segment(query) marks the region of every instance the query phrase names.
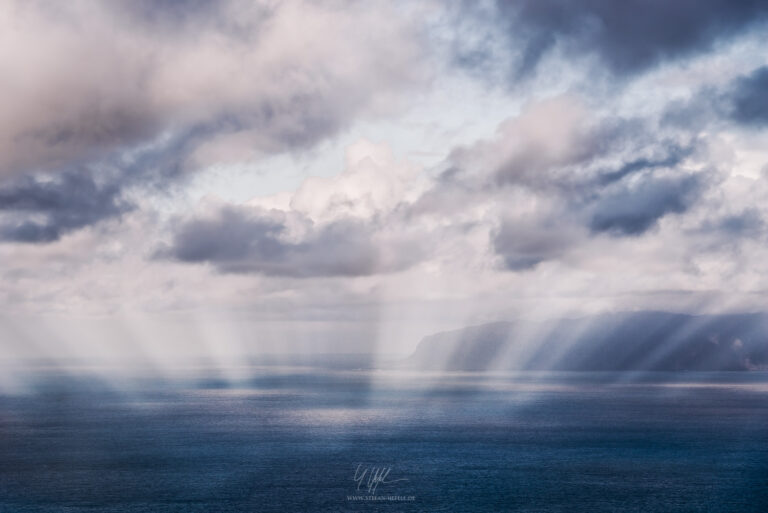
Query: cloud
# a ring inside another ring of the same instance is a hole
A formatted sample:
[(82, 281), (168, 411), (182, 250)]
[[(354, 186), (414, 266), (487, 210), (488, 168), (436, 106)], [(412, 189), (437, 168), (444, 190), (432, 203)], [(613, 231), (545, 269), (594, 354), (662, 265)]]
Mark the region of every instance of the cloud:
[(494, 136), (452, 151), (446, 163), (446, 169), (408, 211), (415, 216), (434, 216), (442, 225), (486, 227), (491, 254), (500, 257), (503, 269), (516, 272), (532, 270), (545, 261), (563, 260), (577, 250), (581, 259), (587, 258), (592, 241), (608, 234), (612, 239), (633, 238), (646, 234), (667, 216), (684, 214), (696, 205), (710, 188), (713, 170), (708, 159), (705, 140), (676, 128), (666, 130), (651, 114), (646, 118), (625, 118), (588, 109), (585, 103), (573, 95), (563, 95), (525, 105), (520, 114), (503, 121)]
[[(706, 179), (703, 175), (682, 171), (675, 168), (689, 152), (672, 147), (668, 156), (654, 159), (646, 157), (634, 159), (621, 165), (617, 171), (596, 173), (592, 179), (584, 179), (578, 186), (540, 191), (529, 208), (515, 212), (507, 206), (500, 226), (492, 235), (493, 251), (503, 259), (505, 269), (515, 271), (531, 269), (545, 261), (560, 259), (576, 246), (588, 246), (590, 235), (607, 233), (613, 236), (639, 236), (651, 229), (660, 219), (669, 214), (681, 214), (693, 205), (706, 188)], [(516, 196), (508, 193), (510, 200)]]
[(739, 213), (726, 216), (721, 219), (714, 226), (710, 225), (705, 227), (711, 230), (713, 228), (721, 230), (731, 237), (745, 236), (750, 237), (756, 237), (764, 233), (765, 227), (765, 222), (762, 217), (760, 211), (754, 207), (750, 207)]
[(742, 124), (756, 126), (768, 126), (768, 66), (764, 66), (754, 70), (751, 74), (737, 78), (727, 94), (731, 107), (730, 115), (733, 120)]
[[(460, 20), (461, 6), (336, 0), (272, 2), (145, 0), (104, 3), (36, 1), (0, 4), (0, 261), (0, 302), (9, 315), (26, 312), (66, 316), (112, 315), (124, 319), (95, 335), (123, 333), (130, 343), (174, 338), (131, 317), (187, 315), (183, 324), (202, 340), (231, 322), (200, 330), (209, 317), (249, 319), (239, 342), (261, 344), (249, 335), (273, 331), (273, 339), (285, 341), (285, 329), (301, 329), (312, 342), (320, 323), (333, 339), (355, 338), (339, 326), (354, 320), (382, 349), (416, 336), (409, 319), (422, 323), (419, 333), (467, 322), (567, 310), (761, 308), (768, 284), (766, 144), (763, 109), (765, 43), (758, 36), (764, 6), (748, 2), (724, 7), (724, 2), (597, 2), (507, 2)], [(363, 135), (387, 142), (396, 150), (372, 143), (354, 144), (341, 167), (342, 146)], [(65, 351), (73, 332), (53, 327)], [(95, 340), (93, 350), (112, 351)], [(190, 337), (176, 335), (181, 349)]]
[(271, 276), (284, 276), (298, 278), (325, 276), (360, 276), (397, 271), (408, 267), (417, 261), (421, 250), (417, 241), (397, 235), (391, 239), (377, 226), (352, 218), (342, 219), (318, 226), (302, 215), (274, 210), (268, 211), (254, 207), (226, 207), (216, 210), (212, 216), (187, 220), (176, 229), (170, 246), (161, 249), (158, 255), (189, 263), (209, 263), (222, 273), (256, 273)]
[(533, 186), (541, 185), (553, 177), (550, 172), (554, 169), (584, 162), (592, 157), (599, 151), (600, 141), (588, 123), (589, 116), (584, 106), (574, 99), (567, 97), (558, 97), (533, 104), (527, 107), (520, 116), (501, 126), (499, 132), (499, 141), (503, 141), (503, 147), (499, 148), (499, 152), (503, 159), (496, 171), (496, 178), (499, 183), (523, 183)]
[(661, 124), (667, 127), (691, 132), (720, 131), (731, 129), (735, 126), (748, 130), (759, 130), (768, 126), (768, 95), (766, 91), (768, 87), (768, 66), (760, 66), (755, 69), (752, 64), (747, 70), (741, 69), (736, 73), (718, 77), (717, 83), (707, 83), (695, 88), (684, 98), (669, 102), (664, 108), (661, 120)]
[(362, 140), (348, 147), (344, 172), (331, 178), (310, 177), (290, 196), (256, 198), (242, 205), (204, 203), (204, 211), (171, 227), (171, 242), (157, 252), (157, 256), (188, 263), (208, 263), (221, 273), (248, 273), (299, 278), (330, 276), (364, 276), (403, 270), (419, 262), (429, 253), (426, 235), (417, 224), (407, 225), (408, 205), (422, 193), (426, 178), (421, 169), (409, 163), (397, 161), (389, 147)]
[(117, 154), (89, 166), (79, 166), (53, 172), (38, 172), (0, 178), (0, 242), (47, 243), (56, 241), (67, 233), (111, 219), (119, 218), (136, 207), (129, 193), (138, 190), (143, 192), (169, 189), (169, 182), (174, 183), (185, 172), (183, 156), (188, 149), (217, 127), (198, 126), (176, 136), (169, 137), (160, 144), (121, 154)]
[(500, 21), (504, 24), (514, 47), (523, 46), (517, 57), (517, 76), (523, 76), (534, 70), (545, 55), (558, 48), (567, 58), (595, 58), (615, 76), (630, 76), (651, 68), (661, 63), (712, 50), (716, 42), (739, 34), (765, 20), (768, 13), (768, 5), (758, 0), (750, 0), (736, 3), (725, 0), (713, 0), (668, 2), (663, 0), (618, 2), (607, 0), (591, 0), (584, 2), (564, 2), (556, 0), (524, 0), (516, 2), (497, 1)]
[[(369, 219), (377, 216), (388, 215), (402, 205), (408, 205), (418, 198), (430, 183), (420, 167), (408, 162), (397, 160), (388, 145), (374, 143), (366, 140), (360, 140), (350, 146), (346, 151), (344, 171), (336, 176), (327, 178), (317, 177), (308, 177), (290, 197), (290, 209), (300, 212), (316, 221), (324, 222), (342, 217)], [(254, 199), (253, 204), (258, 205), (260, 200)]]
[(656, 128), (652, 119), (628, 118), (598, 114), (575, 95), (559, 95), (524, 105), (519, 115), (511, 117), (500, 124), (494, 137), (455, 149), (450, 156), (451, 168), (444, 178), (475, 188), (480, 186), (509, 187), (522, 186), (532, 190), (580, 194), (587, 189), (603, 186), (646, 168), (670, 166), (682, 161), (691, 151), (690, 145), (676, 137), (653, 133)]
[(599, 197), (590, 208), (591, 216), (589, 227), (594, 232), (607, 232), (617, 235), (640, 235), (653, 227), (658, 220), (668, 214), (685, 212), (695, 200), (703, 186), (702, 177), (695, 175), (668, 177), (650, 177), (635, 183), (627, 183), (608, 190)]
[(22, 177), (0, 189), (0, 240), (16, 242), (50, 242), (59, 239), (63, 234), (122, 214), (130, 209), (130, 205), (121, 198), (120, 182), (110, 181), (99, 183), (88, 173), (67, 172), (59, 174), (45, 181), (36, 177)]
[(503, 221), (500, 227), (493, 236), (493, 248), (496, 254), (502, 256), (505, 269), (512, 271), (521, 271), (531, 269), (545, 261), (559, 258), (574, 244), (583, 238), (579, 228), (554, 217), (545, 218), (527, 218), (507, 219)]
[(330, 4), (296, 1), (278, 3), (223, 1), (214, 7), (194, 3), (156, 2), (97, 4), (74, 2), (64, 4), (4, 3), (0, 24), (3, 46), (0, 63), (5, 78), (2, 93), (6, 107), (0, 115), (0, 173), (10, 173), (31, 169), (50, 168), (99, 156), (103, 152), (150, 141), (166, 131), (174, 132), (228, 118), (229, 130), (251, 132), (254, 151), (274, 152), (310, 145), (338, 131), (358, 114), (419, 79), (423, 67), (415, 65), (422, 51), (414, 31), (383, 4), (362, 7), (352, 3), (338, 10)]
[(671, 168), (676, 166), (682, 162), (685, 158), (691, 156), (693, 150), (689, 147), (685, 147), (672, 143), (662, 143), (657, 155), (653, 156), (641, 156), (623, 164), (617, 169), (600, 174), (595, 181), (600, 185), (605, 186), (631, 175), (645, 170), (663, 168)]
[[(336, 134), (362, 115), (375, 115), (397, 108), (398, 94), (425, 79), (428, 67), (420, 64), (424, 49), (417, 29), (385, 2), (365, 5), (350, 2), (341, 9), (333, 2), (194, 2), (154, 1), (97, 4), (86, 2), (7, 2), (0, 6), (0, 93), (5, 107), (0, 111), (0, 181), (31, 175), (33, 183), (59, 172), (69, 174), (45, 186), (51, 190), (59, 181), (62, 193), (78, 169), (87, 169), (95, 184), (115, 163), (151, 149), (154, 154), (164, 153), (164, 169), (138, 173), (145, 182), (163, 182), (211, 165), (260, 158), (265, 155), (305, 149)], [(36, 242), (52, 241), (63, 231), (31, 219), (46, 209), (34, 210), (34, 199), (16, 213), (29, 212), (29, 219), (18, 219), (19, 229), (6, 230), (6, 238)], [(79, 215), (61, 228), (72, 230), (104, 218), (99, 215)], [(83, 200), (82, 211), (93, 209), (84, 195), (73, 195), (70, 202)], [(140, 184), (134, 177), (114, 185), (116, 189)], [(18, 193), (32, 193), (33, 186), (28, 183)], [(109, 191), (117, 199), (121, 191)]]

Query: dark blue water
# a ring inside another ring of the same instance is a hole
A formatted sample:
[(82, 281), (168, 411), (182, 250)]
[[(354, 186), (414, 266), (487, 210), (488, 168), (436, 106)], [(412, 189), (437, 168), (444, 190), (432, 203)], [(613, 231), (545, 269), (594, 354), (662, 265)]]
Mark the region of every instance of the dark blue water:
[[(101, 379), (50, 375), (36, 381), (25, 394), (0, 396), (0, 512), (46, 512), (391, 511), (481, 512), (485, 511), (768, 512), (768, 375), (760, 373), (614, 375), (604, 374), (522, 374), (510, 375), (442, 374), (418, 375), (393, 372), (261, 368), (234, 382), (202, 377), (171, 382), (147, 380), (126, 392)], [(366, 481), (377, 466), (390, 469), (370, 501)], [(358, 488), (354, 472), (366, 473)]]

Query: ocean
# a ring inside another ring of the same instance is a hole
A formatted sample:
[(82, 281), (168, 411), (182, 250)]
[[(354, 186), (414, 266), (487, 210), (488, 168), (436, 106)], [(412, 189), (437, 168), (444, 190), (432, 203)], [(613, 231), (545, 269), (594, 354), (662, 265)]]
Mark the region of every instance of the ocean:
[(246, 369), (234, 379), (202, 370), (175, 377), (112, 383), (103, 373), (47, 371), (31, 379), (26, 391), (0, 396), (0, 512), (331, 512), (362, 511), (509, 512), (768, 512), (768, 372), (683, 373), (451, 373), (266, 366)]

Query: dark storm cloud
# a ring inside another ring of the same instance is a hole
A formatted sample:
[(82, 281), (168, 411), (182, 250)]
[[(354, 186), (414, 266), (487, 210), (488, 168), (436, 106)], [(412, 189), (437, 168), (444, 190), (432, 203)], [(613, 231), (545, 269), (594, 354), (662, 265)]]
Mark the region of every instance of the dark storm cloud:
[(214, 134), (231, 130), (232, 120), (220, 120), (192, 128), (148, 149), (136, 149), (125, 154), (118, 152), (102, 159), (96, 165), (72, 168), (58, 172), (26, 174), (0, 181), (0, 242), (45, 243), (57, 241), (65, 234), (110, 219), (116, 219), (136, 207), (125, 195), (130, 191), (167, 190), (170, 183), (176, 183), (185, 172), (185, 163), (191, 150), (201, 140)]
[(723, 123), (735, 123), (749, 129), (760, 129), (768, 126), (768, 66), (762, 66), (729, 81), (726, 85), (718, 87), (707, 85), (693, 92), (689, 98), (672, 102), (666, 107), (661, 118), (662, 125), (671, 128), (700, 131), (708, 127), (721, 125)]
[(36, 177), (23, 177), (0, 188), (0, 240), (34, 243), (57, 241), (64, 233), (110, 218), (118, 216), (127, 211), (130, 207), (121, 197), (121, 186), (119, 181), (110, 180), (105, 183), (98, 183), (91, 174), (84, 172), (69, 172), (59, 174), (46, 180)]
[(593, 232), (606, 232), (617, 235), (640, 235), (655, 225), (658, 220), (668, 214), (685, 212), (693, 203), (703, 187), (703, 180), (697, 175), (672, 177), (648, 178), (636, 183), (623, 183), (604, 192), (590, 207), (591, 215), (589, 226)]
[(531, 0), (511, 1), (499, 0), (497, 4), (501, 17), (515, 45), (523, 44), (522, 55), (518, 63), (518, 76), (534, 69), (544, 55), (559, 43), (567, 54), (582, 56), (596, 56), (614, 75), (630, 75), (652, 67), (662, 62), (709, 50), (716, 41), (737, 34), (766, 19), (768, 12), (768, 2), (757, 0), (732, 1), (728, 0), (632, 0), (621, 2), (610, 0), (589, 0), (578, 2), (558, 0)]
[(287, 235), (287, 215), (283, 212), (246, 208), (226, 207), (219, 210), (214, 217), (192, 219), (181, 223), (175, 230), (171, 244), (158, 251), (157, 256), (189, 263), (209, 263), (223, 273), (252, 273), (300, 278), (327, 276), (361, 276), (400, 270), (408, 267), (419, 259), (419, 246), (408, 242), (392, 244), (398, 251), (386, 255), (387, 249), (376, 238), (376, 227), (361, 220), (344, 218), (317, 227), (306, 219), (299, 220), (306, 225), (306, 233), (298, 240), (291, 240)]
[(734, 83), (731, 90), (728, 94), (731, 107), (730, 115), (736, 122), (747, 125), (764, 126), (768, 125), (768, 66), (764, 66), (754, 70), (751, 74), (738, 78)]

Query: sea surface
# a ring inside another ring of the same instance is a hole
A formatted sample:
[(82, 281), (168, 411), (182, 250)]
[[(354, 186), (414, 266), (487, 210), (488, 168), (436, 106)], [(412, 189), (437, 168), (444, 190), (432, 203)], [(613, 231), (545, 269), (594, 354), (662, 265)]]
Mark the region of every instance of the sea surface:
[(517, 373), (511, 374), (443, 373), (266, 366), (238, 370), (237, 378), (199, 370), (164, 379), (110, 380), (108, 373), (43, 370), (24, 389), (0, 396), (0, 512), (231, 512), (430, 511), (451, 512), (520, 511), (543, 512), (768, 512), (768, 373)]

